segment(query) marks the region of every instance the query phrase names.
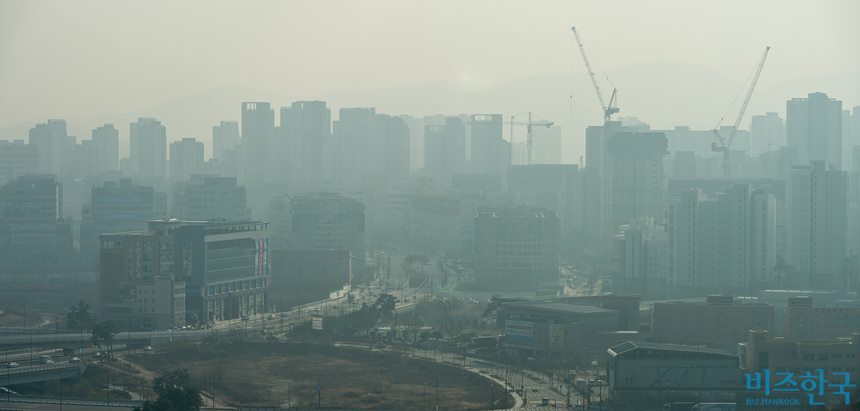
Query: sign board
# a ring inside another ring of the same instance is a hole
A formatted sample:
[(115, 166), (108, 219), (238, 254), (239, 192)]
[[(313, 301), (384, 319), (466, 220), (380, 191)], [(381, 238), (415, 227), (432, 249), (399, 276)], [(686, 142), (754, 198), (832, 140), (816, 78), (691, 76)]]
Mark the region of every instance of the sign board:
[(564, 326), (559, 324), (550, 324), (549, 327), (549, 342), (548, 340), (549, 349), (554, 350), (563, 350), (565, 345), (564, 330)]
[(312, 329), (315, 330), (322, 330), (323, 328), (323, 317), (320, 315), (316, 315), (312, 316)]
[(505, 327), (505, 342), (508, 343), (518, 345), (534, 345), (534, 323), (529, 321), (507, 320)]

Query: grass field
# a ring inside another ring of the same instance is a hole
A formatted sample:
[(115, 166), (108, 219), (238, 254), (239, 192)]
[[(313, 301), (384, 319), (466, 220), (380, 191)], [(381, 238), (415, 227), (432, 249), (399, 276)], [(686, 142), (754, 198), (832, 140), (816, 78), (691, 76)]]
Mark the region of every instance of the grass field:
[[(492, 398), (501, 398), (503, 390), (478, 375), (456, 368), (425, 361), (401, 358), (399, 354), (390, 352), (372, 352), (358, 349), (291, 343), (236, 343), (221, 345), (198, 345), (179, 347), (169, 352), (142, 357), (138, 360), (147, 368), (162, 373), (178, 368), (187, 368), (197, 383), (209, 390), (215, 380), (215, 389), (219, 402), (249, 406), (287, 406), (288, 398), (292, 406), (316, 407), (318, 399), (323, 407), (377, 409), (435, 409), (438, 403), (438, 409), (487, 409)], [(513, 401), (505, 392), (504, 396), (510, 405)]]

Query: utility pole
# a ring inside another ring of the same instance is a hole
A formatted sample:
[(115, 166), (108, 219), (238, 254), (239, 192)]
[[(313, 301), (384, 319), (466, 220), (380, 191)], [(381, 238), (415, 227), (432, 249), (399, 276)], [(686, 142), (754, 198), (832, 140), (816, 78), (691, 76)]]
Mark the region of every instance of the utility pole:
[(318, 379), (317, 389), (318, 395), (318, 409), (321, 409), (321, 391), (320, 376), (319, 374), (317, 375)]

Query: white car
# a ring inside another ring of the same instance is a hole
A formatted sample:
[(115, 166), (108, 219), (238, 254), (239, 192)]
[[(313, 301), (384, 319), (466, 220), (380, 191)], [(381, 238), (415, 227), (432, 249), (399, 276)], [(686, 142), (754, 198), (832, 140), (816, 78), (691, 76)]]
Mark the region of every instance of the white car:
[(72, 362), (79, 362), (81, 361), (80, 357), (74, 356), (75, 357), (71, 357), (69, 361)]
[(7, 364), (7, 368), (15, 368), (20, 367), (20, 364), (16, 362), (11, 362)]

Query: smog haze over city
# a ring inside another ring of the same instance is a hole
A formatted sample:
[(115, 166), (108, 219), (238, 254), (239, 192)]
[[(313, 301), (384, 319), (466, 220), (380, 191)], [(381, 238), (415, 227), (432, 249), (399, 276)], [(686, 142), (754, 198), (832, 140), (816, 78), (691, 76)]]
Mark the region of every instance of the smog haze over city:
[(270, 410), (331, 409), (440, 410), (860, 410), (860, 1), (394, 1), (216, 1), (0, 0), (0, 410)]

